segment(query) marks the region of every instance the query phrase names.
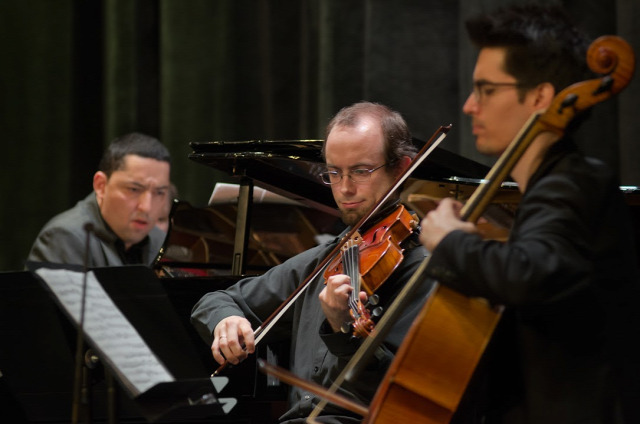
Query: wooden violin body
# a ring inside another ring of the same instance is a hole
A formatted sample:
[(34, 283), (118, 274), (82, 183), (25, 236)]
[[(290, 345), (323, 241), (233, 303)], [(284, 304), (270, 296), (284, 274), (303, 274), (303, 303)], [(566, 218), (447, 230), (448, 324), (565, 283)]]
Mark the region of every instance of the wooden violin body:
[(349, 302), (353, 323), (342, 330), (348, 332), (350, 326), (354, 336), (365, 337), (373, 330), (374, 326), (368, 306), (377, 304), (377, 300), (365, 306), (358, 298), (361, 288), (371, 298), (378, 289), (388, 278), (404, 259), (403, 250), (400, 245), (414, 230), (418, 224), (418, 218), (407, 211), (404, 205), (399, 204), (394, 210), (362, 235), (356, 232), (352, 238), (343, 246), (340, 256), (336, 257), (327, 267), (323, 275), (326, 282), (331, 275), (344, 274), (349, 275), (351, 279), (352, 290)]
[[(411, 234), (418, 224), (417, 217), (406, 210), (405, 205), (399, 205), (393, 212), (384, 218), (361, 236), (356, 236), (355, 243), (359, 250), (359, 267), (361, 275), (361, 287), (368, 295), (372, 295), (388, 278), (401, 262), (403, 258), (402, 249), (399, 244)], [(344, 273), (343, 261), (341, 256), (338, 256), (329, 264), (324, 274), (325, 281), (330, 276)]]

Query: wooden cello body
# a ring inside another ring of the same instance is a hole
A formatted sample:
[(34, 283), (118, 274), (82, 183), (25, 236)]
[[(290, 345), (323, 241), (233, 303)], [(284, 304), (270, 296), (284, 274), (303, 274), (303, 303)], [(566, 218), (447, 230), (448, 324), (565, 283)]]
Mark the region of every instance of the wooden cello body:
[(369, 409), (369, 414), (364, 423), (371, 424), (411, 422), (416, 423), (442, 424), (450, 422), (476, 366), (500, 318), (501, 308), (492, 308), (484, 300), (470, 298), (438, 284), (409, 331)]
[[(376, 394), (363, 421), (367, 424), (396, 424), (402, 422), (437, 424), (448, 424), (457, 409), (468, 384), (501, 316), (502, 307), (493, 307), (482, 299), (473, 299), (435, 283), (435, 288), (412, 325)], [(476, 222), (495, 193), (535, 137), (546, 130), (562, 136), (566, 127), (576, 114), (616, 94), (629, 84), (634, 71), (635, 63), (633, 49), (622, 39), (615, 36), (603, 36), (594, 41), (587, 52), (587, 63), (592, 70), (604, 77), (577, 83), (561, 91), (554, 99), (548, 109), (533, 116), (504, 153), (486, 177), (486, 183), (481, 184), (461, 210), (461, 219)], [(427, 259), (415, 274), (424, 274), (419, 278), (424, 280)], [(418, 280), (413, 278), (408, 284)]]

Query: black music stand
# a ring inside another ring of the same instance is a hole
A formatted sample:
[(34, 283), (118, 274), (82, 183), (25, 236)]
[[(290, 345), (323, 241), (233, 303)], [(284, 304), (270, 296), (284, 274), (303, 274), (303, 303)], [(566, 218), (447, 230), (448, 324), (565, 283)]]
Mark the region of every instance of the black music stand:
[[(106, 293), (153, 353), (175, 379), (155, 385), (143, 392), (133, 395), (108, 357), (100, 358), (100, 363), (118, 383), (117, 417), (131, 422), (171, 422), (176, 419), (182, 422), (194, 422), (225, 414), (225, 410), (217, 398), (215, 389), (209, 376), (211, 369), (203, 364), (193, 342), (152, 270), (143, 266), (93, 269), (95, 276)], [(0, 273), (0, 358), (1, 384), (6, 386), (20, 408), (13, 408), (11, 416), (2, 418), (15, 418), (15, 422), (69, 422), (71, 411), (74, 374), (75, 343), (77, 326), (44, 281), (32, 271)], [(92, 394), (91, 419), (98, 422), (112, 413), (105, 399), (110, 388), (94, 374), (91, 388)], [(86, 345), (96, 350), (98, 357), (102, 354), (90, 338), (85, 338)], [(30, 269), (37, 269), (39, 264), (29, 264)]]

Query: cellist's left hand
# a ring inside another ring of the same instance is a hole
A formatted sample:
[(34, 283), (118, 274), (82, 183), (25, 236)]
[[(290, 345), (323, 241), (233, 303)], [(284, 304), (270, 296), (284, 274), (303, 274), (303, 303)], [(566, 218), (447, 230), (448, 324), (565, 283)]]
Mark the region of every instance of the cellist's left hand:
[[(320, 304), (325, 315), (334, 332), (339, 332), (344, 323), (354, 321), (350, 313), (349, 298), (353, 289), (351, 285), (350, 277), (343, 274), (337, 274), (329, 277), (326, 281), (325, 286), (319, 295)], [(366, 292), (360, 292), (359, 297), (362, 303), (366, 303), (367, 297)]]

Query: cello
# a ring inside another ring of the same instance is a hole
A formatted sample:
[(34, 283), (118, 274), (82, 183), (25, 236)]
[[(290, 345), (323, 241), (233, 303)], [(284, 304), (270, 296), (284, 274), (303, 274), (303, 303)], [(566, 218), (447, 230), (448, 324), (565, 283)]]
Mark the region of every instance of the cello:
[[(434, 282), (433, 290), (409, 331), (368, 408), (361, 405), (343, 405), (364, 416), (364, 424), (382, 424), (402, 422), (415, 422), (441, 424), (449, 423), (459, 405), (461, 398), (501, 316), (502, 307), (489, 305), (484, 299), (469, 298)], [(587, 63), (593, 71), (604, 76), (571, 85), (557, 94), (547, 109), (533, 114), (462, 209), (461, 219), (471, 222), (476, 222), (503, 181), (535, 138), (544, 131), (562, 136), (567, 126), (578, 113), (618, 93), (627, 86), (633, 74), (635, 63), (632, 48), (622, 39), (615, 36), (603, 36), (593, 42), (587, 52)], [(343, 381), (353, 379), (388, 333), (416, 287), (424, 281), (430, 258), (426, 258), (380, 321), (371, 336), (366, 339), (329, 390), (314, 392), (324, 399), (307, 419), (312, 423), (327, 400), (335, 402), (335, 392)], [(268, 371), (295, 385), (294, 376), (272, 369)]]
[[(492, 307), (483, 299), (472, 299), (436, 283), (434, 294), (430, 297), (413, 324), (372, 402), (366, 424), (392, 423), (402, 416), (404, 420), (414, 414), (415, 421), (438, 424), (449, 423), (458, 406), (466, 388), (500, 318), (503, 307)], [(593, 41), (587, 52), (587, 63), (591, 70), (603, 77), (576, 83), (559, 92), (546, 110), (534, 113), (488, 174), (485, 182), (478, 187), (461, 211), (461, 219), (471, 222), (476, 222), (502, 183), (535, 138), (543, 132), (552, 132), (561, 138), (565, 129), (577, 114), (618, 93), (628, 85), (634, 72), (635, 62), (633, 50), (622, 38), (615, 36), (603, 36)], [(423, 370), (425, 362), (432, 365)], [(425, 271), (426, 265), (415, 273)]]

